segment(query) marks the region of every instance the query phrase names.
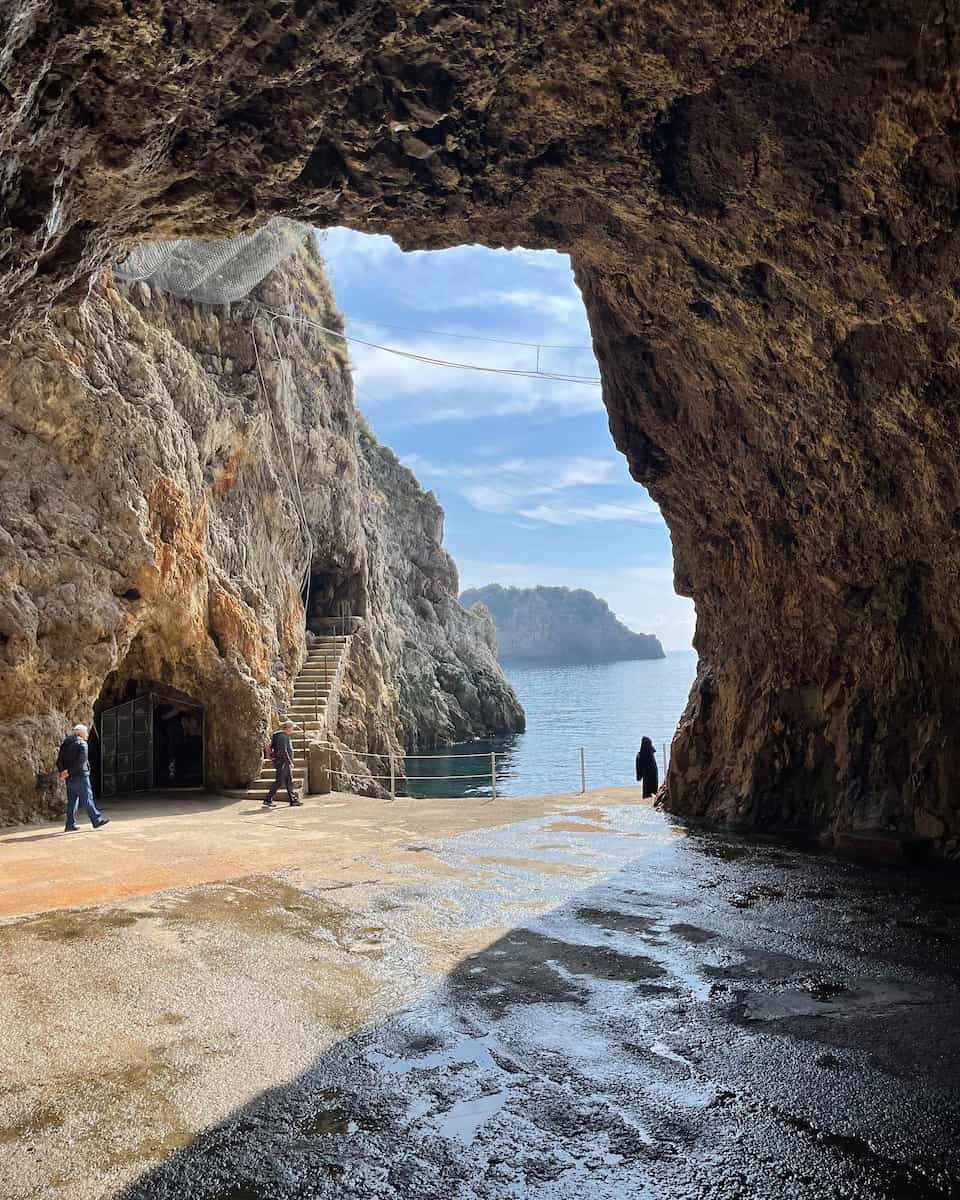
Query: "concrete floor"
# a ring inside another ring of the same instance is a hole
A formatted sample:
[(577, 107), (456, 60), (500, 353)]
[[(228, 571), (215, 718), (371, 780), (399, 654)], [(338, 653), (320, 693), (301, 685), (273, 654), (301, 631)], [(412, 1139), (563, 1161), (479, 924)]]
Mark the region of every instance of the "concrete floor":
[(757, 845), (684, 831), (622, 789), (588, 795), (504, 801), (374, 801), (336, 795), (264, 814), (246, 802), (183, 798), (113, 809), (108, 828), (69, 835), (37, 827), (0, 833), (0, 1196), (6, 1199), (124, 1197), (128, 1200), (310, 1200), (321, 1197), (510, 1198), (918, 1198), (960, 1196), (960, 957), (960, 900), (954, 875), (857, 866), (772, 845)]

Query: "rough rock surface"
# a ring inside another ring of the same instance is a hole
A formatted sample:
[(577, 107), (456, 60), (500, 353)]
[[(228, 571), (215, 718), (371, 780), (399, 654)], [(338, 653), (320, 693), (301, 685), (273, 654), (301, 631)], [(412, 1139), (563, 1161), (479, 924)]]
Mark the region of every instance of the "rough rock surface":
[(397, 679), (402, 740), (406, 750), (421, 750), (499, 733), (524, 731), (524, 712), (496, 661), (494, 632), (488, 619), (465, 610), (457, 601), (459, 582), (455, 563), (442, 547), (444, 513), (432, 493), (423, 491), (412, 472), (365, 430), (360, 433), (365, 526), (371, 566), (369, 592), (381, 605), (370, 617), (389, 645), (387, 677)]
[[(212, 785), (237, 786), (257, 773), (268, 721), (284, 704), (303, 655), (304, 633), (300, 587), (310, 563), (316, 612), (347, 610), (363, 616), (341, 714), (342, 735), (350, 746), (380, 750), (515, 727), (519, 708), (487, 647), (464, 630), (474, 622), (456, 606), (457, 576), (441, 547), (442, 513), (428, 497), (388, 512), (358, 447), (357, 420), (343, 351), (306, 324), (269, 320), (264, 307), (336, 326), (340, 322), (315, 249), (309, 244), (264, 280), (248, 300), (229, 309), (201, 306), (101, 277), (88, 300), (17, 344), (0, 366), (0, 531), (4, 588), (0, 605), (0, 730), (7, 764), (0, 786), (0, 824), (53, 813), (61, 803), (50, 771), (65, 726), (155, 683), (207, 703), (207, 772)], [(429, 654), (443, 648), (437, 672), (423, 674), (415, 708), (404, 710), (409, 689), (398, 679), (407, 637)], [(501, 703), (470, 703), (464, 688), (475, 673)], [(416, 576), (400, 560), (416, 542), (423, 548)], [(422, 594), (435, 604), (415, 606)]]
[(662, 646), (656, 636), (634, 633), (618, 620), (605, 601), (586, 590), (562, 587), (508, 588), (493, 584), (482, 588), (468, 589), (460, 597), (462, 606), (472, 609), (476, 606), (489, 615), (495, 625), (499, 658), (504, 661), (555, 663), (593, 663), (632, 659), (664, 658)]
[(957, 159), (959, 11), (923, 0), (771, 0), (501, 4), (241, 3), (63, 6), (52, 0), (11, 0), (0, 17), (3, 233), (0, 284), (8, 318), (28, 319), (56, 296), (69, 298), (120, 240), (237, 228), (278, 210), (395, 234), (406, 247), (480, 241), (570, 250), (592, 325), (612, 431), (633, 472), (659, 503), (672, 532), (678, 588), (697, 602), (700, 675), (674, 747), (667, 784), (670, 805), (739, 825), (831, 831), (880, 827), (933, 838), (944, 852), (960, 849), (957, 577), (960, 572), (960, 348), (956, 334), (960, 189)]

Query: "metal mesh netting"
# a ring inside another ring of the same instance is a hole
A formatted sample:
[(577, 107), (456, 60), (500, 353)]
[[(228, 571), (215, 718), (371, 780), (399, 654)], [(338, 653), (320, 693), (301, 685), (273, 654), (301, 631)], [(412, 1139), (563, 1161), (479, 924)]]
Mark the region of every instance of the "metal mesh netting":
[(160, 291), (182, 298), (210, 304), (225, 304), (243, 299), (277, 266), (305, 242), (311, 231), (310, 225), (282, 217), (274, 217), (258, 231), (219, 241), (185, 239), (163, 242), (148, 242), (133, 250), (114, 270), (115, 277), (128, 282), (144, 282)]

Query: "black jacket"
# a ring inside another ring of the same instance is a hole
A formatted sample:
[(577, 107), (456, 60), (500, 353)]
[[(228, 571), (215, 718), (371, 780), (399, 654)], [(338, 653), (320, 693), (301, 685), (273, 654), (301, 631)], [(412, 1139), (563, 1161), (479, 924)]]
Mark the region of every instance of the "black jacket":
[(66, 770), (72, 776), (90, 774), (88, 748), (86, 741), (77, 735), (73, 733), (63, 741), (58, 754), (56, 765), (58, 771)]
[(287, 764), (293, 765), (293, 751), (289, 735), (280, 729), (272, 735), (271, 746), (273, 753), (273, 762), (276, 767)]
[(643, 797), (655, 795), (659, 786), (657, 765), (654, 751), (645, 752), (641, 750), (636, 757), (636, 779), (642, 783), (642, 793)]

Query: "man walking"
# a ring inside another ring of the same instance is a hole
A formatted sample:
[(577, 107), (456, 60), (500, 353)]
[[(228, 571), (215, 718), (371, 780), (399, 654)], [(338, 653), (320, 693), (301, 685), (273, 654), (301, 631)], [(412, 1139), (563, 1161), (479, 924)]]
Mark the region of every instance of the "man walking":
[(293, 769), (294, 761), (291, 735), (295, 727), (293, 720), (288, 720), (282, 723), (281, 729), (273, 734), (270, 745), (270, 752), (275, 768), (275, 779), (262, 805), (269, 809), (274, 807), (274, 797), (281, 786), (285, 786), (290, 806), (298, 806), (302, 803), (296, 794), (293, 781)]
[(108, 824), (109, 818), (102, 816), (95, 805), (91, 786), (88, 749), (88, 728), (84, 723), (73, 726), (73, 732), (63, 741), (58, 754), (56, 765), (62, 779), (66, 781), (67, 798), (65, 831), (72, 832), (77, 830), (76, 820), (78, 805), (82, 801), (92, 825), (96, 829)]

